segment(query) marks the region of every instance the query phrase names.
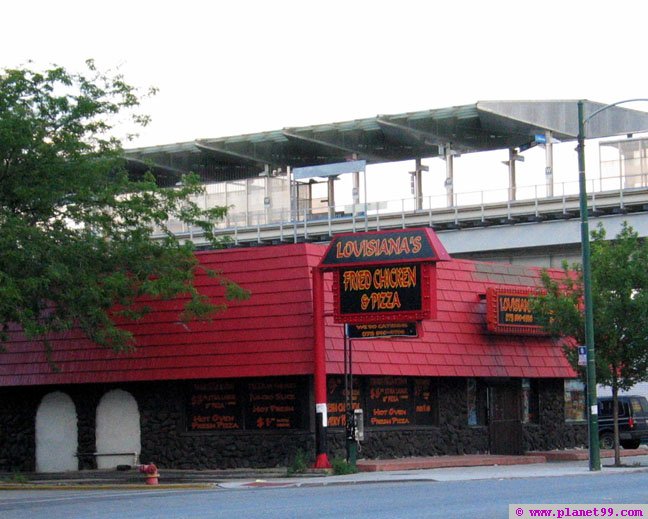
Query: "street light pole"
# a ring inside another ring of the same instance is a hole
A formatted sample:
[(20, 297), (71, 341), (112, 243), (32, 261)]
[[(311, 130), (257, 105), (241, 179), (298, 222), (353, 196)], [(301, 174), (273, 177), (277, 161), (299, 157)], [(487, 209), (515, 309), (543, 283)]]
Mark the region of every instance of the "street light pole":
[(598, 418), (595, 352), (592, 296), (591, 287), (591, 275), (589, 231), (584, 148), (585, 133), (584, 129), (585, 121), (583, 112), (584, 104), (582, 100), (578, 102), (578, 143), (577, 147), (579, 174), (579, 195), (581, 219), (581, 235), (585, 317), (585, 335), (587, 350), (587, 367), (586, 374), (587, 386), (589, 462), (589, 471), (601, 471), (600, 454), (600, 449), (598, 437)]
[(584, 118), (584, 100), (578, 101), (578, 143), (577, 147), (579, 174), (579, 196), (581, 219), (581, 236), (582, 258), (585, 316), (585, 337), (587, 349), (587, 362), (586, 377), (587, 385), (589, 461), (589, 471), (597, 471), (601, 469), (598, 433), (598, 413), (596, 383), (596, 369), (592, 296), (591, 283), (590, 243), (588, 217), (584, 146), (585, 136), (585, 124), (601, 112), (621, 104), (640, 101), (647, 102), (648, 98), (637, 98), (624, 100), (602, 106)]

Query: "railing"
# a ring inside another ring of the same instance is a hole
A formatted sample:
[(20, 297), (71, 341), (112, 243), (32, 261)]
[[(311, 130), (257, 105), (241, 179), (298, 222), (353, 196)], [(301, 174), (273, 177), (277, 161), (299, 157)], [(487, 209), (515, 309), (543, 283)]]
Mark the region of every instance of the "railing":
[[(454, 194), (454, 204), (448, 207), (446, 194), (407, 198), (375, 202), (342, 205), (296, 210), (267, 208), (260, 210), (241, 212), (231, 209), (226, 221), (220, 222), (215, 227), (221, 234), (231, 236), (234, 241), (265, 241), (269, 240), (294, 241), (332, 235), (338, 232), (400, 227), (416, 225), (459, 227), (469, 222), (473, 225), (483, 225), (495, 223), (512, 223), (521, 219), (532, 221), (548, 214), (566, 218), (578, 215), (578, 181), (553, 184), (553, 196), (547, 197), (547, 185), (515, 186), (515, 200), (509, 199), (510, 189), (506, 188), (458, 193)], [(597, 212), (612, 208), (622, 211), (629, 205), (648, 208), (648, 180), (644, 174), (633, 177), (614, 177), (599, 179), (590, 179), (587, 184), (590, 211)], [(168, 226), (173, 232), (199, 242), (201, 230), (189, 228), (179, 222), (170, 221)]]

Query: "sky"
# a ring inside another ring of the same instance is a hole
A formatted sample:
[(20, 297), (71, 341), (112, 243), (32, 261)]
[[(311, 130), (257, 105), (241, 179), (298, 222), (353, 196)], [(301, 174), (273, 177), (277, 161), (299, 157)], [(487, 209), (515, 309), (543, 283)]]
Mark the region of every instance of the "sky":
[[(0, 20), (0, 68), (19, 66), (32, 59), (38, 65), (55, 63), (73, 70), (82, 68), (85, 58), (94, 58), (99, 69), (121, 71), (129, 83), (144, 88), (155, 85), (160, 93), (142, 106), (153, 120), (128, 147), (155, 145), (302, 126), (503, 99), (588, 99), (605, 102), (648, 97), (648, 69), (643, 58), (648, 1), (620, 0), (613, 3), (574, 0), (526, 2), (514, 1), (395, 1), (370, 0), (284, 1), (114, 0), (110, 2), (24, 0), (4, 3)], [(627, 107), (648, 110), (647, 103)]]

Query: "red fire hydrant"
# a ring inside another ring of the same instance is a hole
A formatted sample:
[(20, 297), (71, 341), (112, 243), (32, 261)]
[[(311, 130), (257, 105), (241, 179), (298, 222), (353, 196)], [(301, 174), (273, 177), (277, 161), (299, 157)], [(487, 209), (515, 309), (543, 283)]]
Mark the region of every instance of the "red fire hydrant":
[(145, 481), (147, 485), (158, 485), (159, 483), (158, 479), (159, 475), (158, 470), (156, 465), (152, 463), (147, 464), (139, 465), (139, 472), (145, 474)]

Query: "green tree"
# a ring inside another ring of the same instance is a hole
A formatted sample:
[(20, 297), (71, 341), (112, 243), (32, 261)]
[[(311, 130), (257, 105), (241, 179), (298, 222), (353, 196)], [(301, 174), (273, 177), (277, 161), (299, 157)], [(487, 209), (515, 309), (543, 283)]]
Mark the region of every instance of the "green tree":
[[(648, 380), (648, 270), (648, 243), (640, 239), (637, 232), (625, 222), (615, 240), (607, 240), (605, 230), (601, 224), (592, 234), (591, 252), (593, 313), (594, 322), (597, 382), (612, 387), (614, 426), (615, 464), (620, 465), (618, 421), (618, 390), (627, 390), (637, 383)], [(558, 279), (544, 272), (542, 278), (546, 294), (534, 300), (534, 309), (546, 330), (556, 337), (571, 338), (563, 343), (566, 356), (571, 365), (584, 376), (584, 369), (577, 366), (577, 345), (585, 343), (582, 272), (580, 265), (564, 266), (564, 276)]]
[(192, 283), (198, 266), (191, 243), (183, 243), (165, 226), (170, 217), (201, 228), (214, 247), (221, 245), (212, 232), (214, 222), (225, 214), (226, 208), (200, 209), (192, 200), (203, 191), (196, 175), (185, 176), (177, 188), (160, 188), (150, 173), (131, 179), (123, 161), (122, 142), (114, 136), (117, 127), (129, 115), (135, 125), (145, 125), (149, 118), (136, 114), (142, 96), (119, 75), (99, 72), (90, 60), (84, 73), (73, 73), (56, 66), (40, 72), (26, 67), (0, 70), (0, 346), (6, 345), (12, 325), (19, 325), (28, 337), (41, 340), (49, 352), (49, 335), (78, 326), (96, 343), (120, 351), (135, 347), (132, 335), (115, 324), (115, 319), (138, 319), (150, 310), (142, 301), (158, 298), (183, 297), (185, 303), (181, 318), (207, 318), (226, 307), (227, 300), (247, 297), (247, 292), (215, 270), (207, 272), (225, 287), (224, 299), (216, 302), (200, 294)]

